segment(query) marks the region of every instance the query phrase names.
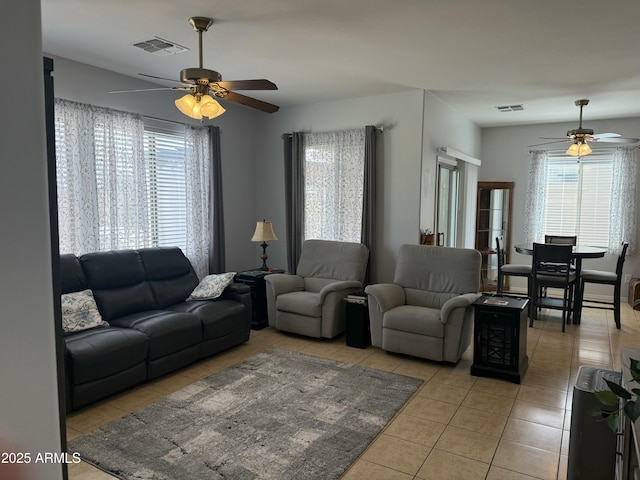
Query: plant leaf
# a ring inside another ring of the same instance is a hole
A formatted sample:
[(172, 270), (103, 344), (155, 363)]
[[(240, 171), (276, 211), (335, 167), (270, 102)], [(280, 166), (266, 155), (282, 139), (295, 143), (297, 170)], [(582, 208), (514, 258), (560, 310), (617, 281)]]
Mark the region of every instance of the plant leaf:
[(636, 359), (630, 359), (630, 372), (632, 376), (632, 377), (636, 382), (640, 383), (640, 362)]
[(619, 415), (617, 412), (613, 413), (608, 417), (607, 418), (607, 423), (609, 427), (614, 433), (618, 431), (619, 423)]
[(624, 407), (624, 411), (633, 423), (640, 417), (640, 402), (636, 401), (627, 401)]
[(632, 394), (622, 387), (616, 383), (608, 380), (605, 380), (611, 391), (617, 395), (618, 396), (626, 400), (630, 400), (632, 398)]
[(603, 404), (609, 406), (613, 406), (618, 405), (619, 399), (617, 395), (613, 392), (608, 390), (602, 391), (595, 391), (594, 393), (597, 399)]

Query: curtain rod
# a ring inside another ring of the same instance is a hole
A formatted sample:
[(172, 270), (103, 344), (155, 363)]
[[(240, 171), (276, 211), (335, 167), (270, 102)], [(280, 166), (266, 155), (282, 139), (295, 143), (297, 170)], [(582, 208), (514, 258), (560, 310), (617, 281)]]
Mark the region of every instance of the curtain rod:
[[(386, 130), (392, 129), (391, 128), (391, 126), (388, 126), (383, 125), (379, 126), (374, 126), (374, 128), (378, 131), (382, 133)], [(302, 133), (329, 133), (334, 132), (339, 130), (332, 130), (334, 131), (317, 132), (313, 132), (309, 131), (307, 132), (303, 131)], [(290, 137), (293, 134), (289, 133), (286, 133), (282, 134), (282, 139)], [(354, 130), (358, 130), (356, 129), (348, 129), (345, 131)]]

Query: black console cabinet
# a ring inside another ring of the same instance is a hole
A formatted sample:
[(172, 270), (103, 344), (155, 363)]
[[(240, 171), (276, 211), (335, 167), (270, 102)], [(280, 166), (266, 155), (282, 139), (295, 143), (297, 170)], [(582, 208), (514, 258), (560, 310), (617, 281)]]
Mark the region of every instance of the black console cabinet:
[(505, 379), (519, 384), (528, 366), (528, 358), (526, 354), (527, 334), (527, 311), (528, 299), (501, 296), (482, 296), (473, 304), (475, 313), (474, 336), (474, 361), (471, 367), (471, 374), (479, 376), (490, 376)]

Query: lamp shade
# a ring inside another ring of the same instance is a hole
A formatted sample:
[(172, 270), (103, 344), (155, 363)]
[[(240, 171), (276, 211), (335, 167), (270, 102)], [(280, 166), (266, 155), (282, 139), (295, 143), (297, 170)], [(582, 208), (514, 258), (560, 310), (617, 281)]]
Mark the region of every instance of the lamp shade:
[(214, 118), (222, 114), (226, 111), (218, 102), (209, 95), (202, 95), (200, 96), (189, 93), (177, 100), (175, 102), (176, 107), (185, 115), (195, 119), (202, 119), (204, 115), (210, 119)]
[(585, 156), (591, 154), (592, 150), (586, 142), (582, 143), (583, 142), (575, 142), (567, 149), (566, 154), (572, 156)]
[(278, 240), (274, 233), (271, 222), (262, 220), (257, 222), (255, 231), (251, 240), (251, 241), (256, 242), (264, 242), (274, 240)]

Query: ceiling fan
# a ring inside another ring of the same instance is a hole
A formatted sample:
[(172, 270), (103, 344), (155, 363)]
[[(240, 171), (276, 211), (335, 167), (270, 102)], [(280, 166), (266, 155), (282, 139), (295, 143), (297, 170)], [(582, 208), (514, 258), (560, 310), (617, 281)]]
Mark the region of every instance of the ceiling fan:
[(615, 143), (624, 144), (632, 144), (640, 141), (638, 138), (628, 138), (622, 137), (618, 134), (614, 133), (610, 133), (594, 134), (594, 130), (588, 129), (582, 127), (582, 119), (583, 107), (589, 104), (589, 99), (581, 99), (574, 102), (580, 109), (579, 125), (577, 129), (569, 130), (564, 138), (540, 137), (542, 139), (554, 140), (553, 141), (539, 144), (531, 145), (531, 147), (563, 142), (572, 142), (565, 154), (573, 156), (584, 156), (593, 152), (587, 142)]
[(188, 91), (186, 95), (175, 101), (176, 107), (184, 114), (194, 119), (215, 118), (226, 111), (213, 97), (221, 98), (269, 113), (278, 111), (279, 107), (269, 103), (237, 93), (232, 90), (277, 90), (277, 86), (271, 81), (264, 79), (222, 81), (221, 75), (216, 71), (203, 68), (202, 34), (207, 31), (213, 23), (212, 18), (202, 17), (190, 17), (189, 22), (198, 33), (199, 41), (199, 66), (195, 68), (187, 68), (180, 71), (180, 80), (168, 79), (151, 75), (139, 74), (143, 76), (184, 84), (183, 86), (145, 89), (113, 91), (109, 93), (119, 93), (143, 91), (171, 90)]

